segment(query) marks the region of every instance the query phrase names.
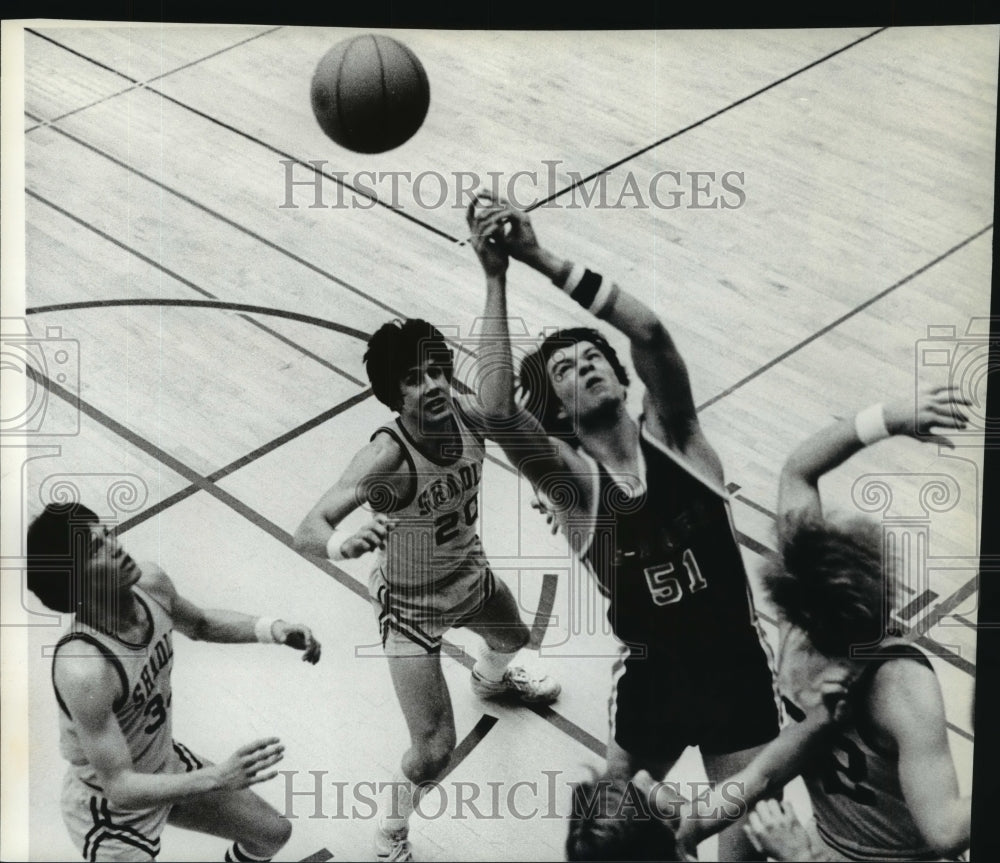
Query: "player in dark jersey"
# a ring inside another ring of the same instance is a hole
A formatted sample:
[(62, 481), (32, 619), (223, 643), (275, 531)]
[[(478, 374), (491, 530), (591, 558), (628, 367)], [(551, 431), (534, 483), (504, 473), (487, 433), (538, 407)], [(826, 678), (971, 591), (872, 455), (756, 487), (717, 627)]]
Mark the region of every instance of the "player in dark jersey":
[[(797, 448), (781, 473), (778, 510), (779, 553), (765, 571), (765, 586), (780, 615), (779, 688), (793, 722), (742, 774), (732, 777), (744, 790), (744, 804), (753, 806), (765, 785), (772, 791), (800, 773), (807, 785), (815, 817), (808, 834), (786, 808), (766, 803), (749, 826), (755, 844), (770, 855), (801, 854), (800, 859), (857, 860), (918, 860), (955, 859), (969, 844), (971, 800), (961, 797), (948, 744), (943, 699), (934, 670), (924, 653), (893, 630), (890, 618), (895, 585), (886, 582), (881, 528), (870, 521), (823, 518), (818, 491), (818, 479), (867, 445), (893, 434), (950, 445), (930, 428), (965, 428), (964, 402), (945, 387), (923, 393), (918, 401), (876, 406), (824, 428)], [(725, 820), (685, 819), (678, 833), (678, 846), (686, 850), (726, 824)], [(817, 708), (831, 686), (842, 700), (836, 722), (828, 725)], [(701, 810), (710, 812), (724, 800), (705, 800)]]
[[(495, 340), (481, 349), (493, 355), (484, 389), (484, 412), (495, 419), (498, 442), (540, 493), (552, 499), (572, 550), (587, 562), (609, 602), (609, 620), (624, 649), (612, 686), (607, 767), (609, 780), (623, 784), (642, 768), (661, 779), (689, 745), (699, 746), (710, 782), (723, 779), (748, 764), (760, 747), (778, 734), (779, 714), (766, 644), (760, 632), (731, 522), (721, 462), (700, 428), (685, 366), (666, 328), (648, 307), (601, 276), (540, 247), (527, 216), (501, 204), (485, 205), (471, 205), (468, 214), (473, 244), (488, 275), (505, 267), (508, 254), (543, 274), (576, 301), (629, 337), (634, 366), (645, 387), (643, 416), (636, 421), (626, 409), (627, 373), (607, 341), (595, 329), (577, 328), (554, 333), (520, 363), (521, 408), (516, 405), (503, 283), (488, 279), (484, 334)], [(740, 829), (720, 837), (721, 859), (745, 859), (756, 854)]]
[(277, 775), (268, 769), (283, 758), (283, 748), (277, 738), (258, 739), (218, 765), (197, 757), (172, 738), (172, 629), (202, 641), (280, 643), (304, 651), (303, 659), (315, 664), (320, 659), (320, 645), (306, 626), (229, 611), (203, 610), (178, 594), (168, 576), (153, 563), (136, 564), (90, 509), (78, 503), (49, 506), (28, 526), (28, 586), (49, 609), (75, 616), (67, 633), (59, 642), (53, 657), (52, 680), (60, 710), (60, 750), (70, 764), (62, 790), (63, 817), (74, 843), (86, 860), (145, 861), (156, 859), (165, 823), (234, 840), (225, 857), (227, 861), (267, 860), (286, 844), (292, 824), (247, 787)]
[[(386, 783), (375, 836), (375, 853), (380, 860), (401, 861), (413, 859), (407, 831), (420, 784), (435, 779), (445, 767), (457, 743), (452, 703), (440, 661), (442, 638), (451, 627), (466, 627), (484, 638), (485, 645), (471, 672), (472, 690), (482, 698), (508, 698), (531, 704), (547, 704), (557, 699), (561, 687), (548, 676), (533, 675), (511, 662), (530, 637), (510, 588), (493, 576), (478, 536), (478, 503), (484, 453), (482, 424), (466, 409), (469, 399), (452, 393), (453, 353), (440, 331), (424, 320), (386, 323), (371, 337), (364, 361), (375, 396), (399, 416), (377, 429), (337, 481), (306, 515), (295, 535), (295, 548), (311, 556), (336, 560), (377, 552), (368, 586), (393, 684), (410, 733), (410, 746), (392, 783)], [(356, 528), (340, 527), (342, 520), (361, 507), (371, 512), (370, 519)]]

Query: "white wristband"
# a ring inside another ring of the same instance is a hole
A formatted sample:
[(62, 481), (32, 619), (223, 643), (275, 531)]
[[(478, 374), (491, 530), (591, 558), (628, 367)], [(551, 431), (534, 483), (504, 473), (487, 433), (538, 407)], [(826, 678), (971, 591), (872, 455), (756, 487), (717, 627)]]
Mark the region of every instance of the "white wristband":
[(344, 541), (353, 536), (354, 531), (338, 527), (333, 531), (326, 544), (326, 550), (328, 559), (332, 561), (339, 561), (345, 559), (345, 555), (341, 552), (341, 547)]
[(277, 643), (272, 630), (273, 625), (277, 620), (276, 618), (264, 617), (259, 617), (255, 623), (254, 630), (257, 641), (261, 643), (272, 644)]
[(886, 426), (884, 418), (883, 404), (879, 403), (869, 406), (857, 414), (854, 421), (856, 434), (859, 440), (867, 446), (890, 436), (890, 432)]

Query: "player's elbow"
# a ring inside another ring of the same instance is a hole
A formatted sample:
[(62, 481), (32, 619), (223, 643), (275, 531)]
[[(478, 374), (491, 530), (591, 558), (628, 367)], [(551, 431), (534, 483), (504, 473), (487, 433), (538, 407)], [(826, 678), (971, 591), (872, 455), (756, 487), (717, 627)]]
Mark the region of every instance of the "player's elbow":
[(638, 321), (630, 337), (634, 345), (651, 351), (667, 349), (672, 347), (672, 342), (665, 326), (655, 315), (651, 314), (646, 318)]
[(106, 797), (111, 805), (120, 809), (139, 809), (149, 807), (151, 803), (147, 796), (135, 790), (129, 780), (129, 771), (121, 771), (113, 776), (104, 775), (99, 777)]
[[(941, 819), (932, 827), (926, 831), (926, 839), (934, 851), (943, 858), (954, 859), (968, 849), (970, 844), (970, 829), (969, 816), (957, 811), (950, 817)], [(967, 801), (957, 801), (961, 805)]]
[(955, 830), (950, 834), (941, 834), (930, 839), (929, 843), (936, 854), (947, 859), (955, 859), (970, 847), (970, 838), (968, 833)]

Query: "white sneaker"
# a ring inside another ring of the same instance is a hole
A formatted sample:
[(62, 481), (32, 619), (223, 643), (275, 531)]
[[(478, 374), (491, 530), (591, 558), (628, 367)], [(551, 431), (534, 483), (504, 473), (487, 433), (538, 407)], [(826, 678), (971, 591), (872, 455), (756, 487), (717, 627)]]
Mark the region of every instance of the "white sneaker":
[(383, 831), (381, 827), (377, 827), (374, 840), (374, 848), (377, 860), (392, 863), (406, 863), (414, 860), (408, 838), (408, 832), (407, 828), (392, 832)]
[(525, 668), (518, 666), (510, 666), (505, 671), (501, 681), (495, 683), (484, 678), (473, 668), (471, 682), (473, 693), (482, 698), (510, 698), (528, 704), (550, 704), (557, 699), (561, 691), (561, 685), (547, 675), (533, 676)]

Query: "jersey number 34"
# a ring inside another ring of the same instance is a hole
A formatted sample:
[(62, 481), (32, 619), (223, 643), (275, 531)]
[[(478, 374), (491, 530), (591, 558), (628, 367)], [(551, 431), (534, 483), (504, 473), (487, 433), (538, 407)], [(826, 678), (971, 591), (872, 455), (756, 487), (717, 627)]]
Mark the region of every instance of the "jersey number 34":
[[(680, 601), (683, 595), (681, 580), (674, 574), (676, 567), (672, 562), (662, 565), (644, 568), (644, 572), (653, 602), (657, 605), (669, 605)], [(694, 593), (707, 587), (707, 582), (701, 574), (696, 560), (691, 549), (685, 549), (682, 558), (682, 564), (687, 574), (689, 592)]]

